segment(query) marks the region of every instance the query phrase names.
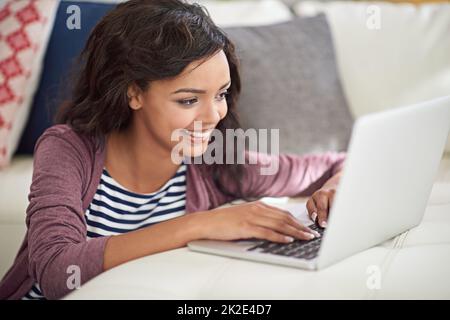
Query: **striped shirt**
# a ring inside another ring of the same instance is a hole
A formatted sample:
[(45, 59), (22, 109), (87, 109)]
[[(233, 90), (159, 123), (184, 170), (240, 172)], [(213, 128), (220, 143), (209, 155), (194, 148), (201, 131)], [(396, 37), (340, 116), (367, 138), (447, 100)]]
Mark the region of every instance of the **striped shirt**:
[[(186, 189), (186, 166), (183, 162), (180, 166), (174, 176), (168, 181), (158, 190), (152, 193), (145, 194), (135, 193), (128, 190), (112, 178), (104, 167), (100, 181), (94, 196), (84, 215), (86, 221), (87, 231), (87, 240), (98, 237), (122, 234), (131, 231), (146, 227), (156, 223), (184, 215), (185, 213)], [(35, 283), (28, 293), (21, 299), (25, 300), (45, 299), (41, 291), (38, 283)]]

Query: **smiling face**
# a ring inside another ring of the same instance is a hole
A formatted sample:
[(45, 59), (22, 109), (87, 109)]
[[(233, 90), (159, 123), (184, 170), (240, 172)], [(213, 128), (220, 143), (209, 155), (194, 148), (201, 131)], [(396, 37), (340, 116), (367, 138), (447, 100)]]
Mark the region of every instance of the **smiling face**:
[[(183, 149), (186, 156), (198, 156), (205, 152), (208, 144), (209, 136), (220, 120), (224, 118), (227, 112), (226, 94), (231, 82), (229, 66), (225, 53), (221, 50), (211, 57), (190, 63), (181, 74), (174, 78), (155, 81), (151, 82), (147, 91), (139, 93), (130, 86), (127, 96), (131, 97), (129, 104), (133, 111), (132, 125), (138, 132), (138, 137), (144, 139), (152, 139), (152, 145), (164, 152), (170, 152), (180, 142), (171, 140), (172, 133), (180, 128), (184, 135), (183, 141), (185, 145)], [(201, 121), (201, 130), (198, 129), (198, 121)], [(194, 122), (196, 124), (194, 132)]]

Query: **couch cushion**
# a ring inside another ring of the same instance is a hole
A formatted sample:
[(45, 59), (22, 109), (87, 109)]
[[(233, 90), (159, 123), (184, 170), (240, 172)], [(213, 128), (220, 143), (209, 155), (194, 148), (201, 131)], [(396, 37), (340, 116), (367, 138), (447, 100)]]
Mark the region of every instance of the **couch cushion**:
[(325, 16), (321, 15), (313, 18), (296, 18), (290, 21), (266, 26), (225, 28), (227, 33), (237, 46), (237, 52), (242, 65), (242, 95), (238, 104), (240, 117), (244, 128), (257, 128), (280, 129), (280, 151), (300, 153), (346, 150), (350, 137), (353, 120), (345, 99), (337, 71), (331, 36)]
[[(34, 99), (30, 115), (16, 153), (21, 154), (32, 154), (34, 149), (34, 145), (39, 136), (49, 127), (52, 125), (55, 112), (59, 103), (64, 96), (63, 91), (67, 92), (68, 78), (69, 70), (74, 60), (81, 51), (88, 37), (90, 32), (100, 18), (109, 10), (113, 8), (116, 4), (108, 3), (100, 3), (77, 1), (62, 1), (59, 6), (56, 17), (55, 22), (44, 60), (44, 67), (39, 86)], [(81, 14), (81, 29), (68, 29), (66, 23), (69, 16), (67, 9), (70, 5), (75, 5), (79, 6)]]
[[(76, 1), (62, 1), (58, 9), (54, 28), (52, 32), (44, 63), (44, 70), (33, 104), (32, 109), (16, 154), (32, 154), (36, 140), (53, 122), (53, 118), (60, 101), (69, 93), (70, 82), (68, 82), (69, 67), (81, 51), (91, 31), (95, 25), (107, 12), (115, 7), (121, 0), (80, 0)], [(287, 7), (275, 0), (264, 0), (256, 4), (252, 1), (243, 1), (227, 3), (220, 1), (203, 0), (199, 3), (205, 6), (213, 19), (219, 26), (226, 26), (238, 24), (257, 25), (272, 23), (289, 20), (292, 15)], [(72, 5), (77, 5), (80, 9), (81, 15), (81, 29), (70, 30), (65, 26), (68, 17), (67, 8)], [(248, 17), (250, 11), (250, 18), (243, 22), (242, 17)]]
[(58, 5), (54, 0), (33, 1), (29, 0), (17, 1), (8, 0), (0, 4), (0, 169), (7, 166), (17, 148), (31, 108), (32, 100), (38, 86), (43, 61)]
[(196, 0), (194, 1), (206, 7), (211, 17), (216, 24), (222, 27), (237, 26), (248, 26), (265, 25), (290, 20), (293, 15), (288, 7), (278, 0), (260, 0), (256, 1), (252, 0), (236, 0), (232, 1), (214, 0)]
[[(246, 88), (241, 98), (241, 105), (251, 106), (243, 111), (243, 119), (256, 110), (251, 107), (261, 105), (266, 108), (258, 110), (253, 122), (245, 123), (246, 127), (265, 128), (281, 128), (281, 150), (299, 152), (345, 149), (351, 127), (351, 117), (346, 107), (335, 66), (332, 44), (325, 18), (313, 18), (311, 19), (299, 19), (293, 23), (287, 22), (272, 26), (264, 26), (242, 27), (229, 30), (231, 34), (242, 33), (236, 39), (243, 52), (249, 54), (251, 50), (244, 49), (255, 45), (264, 46), (264, 42), (270, 41), (270, 46), (263, 50), (257, 50), (253, 59), (244, 59), (243, 63), (249, 63), (248, 67), (244, 66), (243, 80)], [(17, 154), (32, 154), (35, 142), (45, 129), (50, 126), (59, 102), (64, 96), (61, 91), (67, 83), (68, 67), (82, 49), (91, 29), (106, 12), (114, 7), (115, 3), (103, 3), (72, 1), (65, 1), (60, 4), (44, 63), (44, 72), (37, 92), (29, 119), (18, 149)], [(262, 92), (275, 93), (267, 90), (270, 85), (270, 78), (264, 79), (259, 76), (260, 72), (254, 69), (255, 63), (262, 63), (261, 72), (274, 75), (277, 84), (273, 89), (283, 89), (276, 97), (283, 97), (277, 104), (281, 111), (290, 110), (286, 117), (280, 113), (268, 123), (261, 121), (271, 110), (267, 108), (268, 102), (261, 104), (261, 95), (250, 88), (263, 88)], [(73, 4), (78, 5), (83, 13), (82, 26), (81, 30), (70, 30), (66, 27), (67, 7)], [(207, 6), (220, 25), (233, 25), (221, 17), (214, 8), (214, 1), (204, 1), (203, 4)], [(286, 20), (290, 16), (285, 12), (278, 9), (277, 20), (267, 20), (266, 24)], [(290, 64), (277, 65), (279, 72), (274, 73), (271, 61), (291, 61), (297, 66), (291, 68)], [(287, 56), (278, 49), (278, 57), (274, 52), (280, 42), (286, 50)], [(259, 10), (267, 9), (271, 2), (267, 1), (261, 3)], [(295, 42), (289, 35), (279, 35), (284, 32), (296, 32)], [(302, 101), (301, 108), (295, 108), (295, 100)], [(257, 52), (272, 52), (267, 57)], [(259, 34), (259, 37), (252, 37), (253, 33)], [(255, 21), (256, 26), (264, 21)], [(244, 71), (254, 70), (253, 74)], [(249, 42), (246, 36), (254, 41)], [(292, 75), (296, 81), (291, 81)], [(329, 126), (330, 119), (334, 119)], [(282, 54), (284, 59), (279, 59)], [(300, 135), (302, 139), (297, 141)]]
[[(439, 207), (433, 212), (428, 207), (422, 224), (411, 230), (372, 248), (363, 251), (320, 271), (311, 271), (189, 251), (186, 247), (150, 255), (128, 262), (101, 274), (64, 298), (67, 299), (248, 299), (450, 299), (450, 247), (449, 238), (435, 233), (430, 233), (426, 243), (418, 242), (412, 243), (415, 237), (412, 233), (419, 233), (432, 220), (440, 217), (439, 223), (448, 229), (450, 225), (449, 212), (450, 205)], [(372, 280), (377, 269), (380, 277), (380, 287), (371, 286)], [(445, 230), (441, 227), (437, 232)]]
[[(298, 15), (309, 16), (319, 13), (325, 13), (331, 28), (342, 82), (352, 113), (358, 117), (368, 113), (411, 104), (450, 94), (450, 43), (449, 39), (450, 23), (450, 3), (425, 3), (418, 5), (407, 3), (396, 3), (361, 1), (299, 1), (293, 8)], [(450, 135), (445, 149), (450, 152)]]

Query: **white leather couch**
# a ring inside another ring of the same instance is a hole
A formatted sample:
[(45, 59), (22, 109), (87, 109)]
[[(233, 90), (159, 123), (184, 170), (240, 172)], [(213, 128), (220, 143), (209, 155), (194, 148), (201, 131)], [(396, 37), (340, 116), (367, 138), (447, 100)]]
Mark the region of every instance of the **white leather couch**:
[[(70, 299), (121, 298), (181, 299), (252, 298), (258, 299), (363, 298), (450, 298), (450, 141), (443, 157), (422, 223), (416, 228), (385, 243), (356, 255), (320, 272), (308, 272), (296, 269), (192, 252), (184, 248), (153, 255), (124, 264), (97, 277), (66, 298)], [(365, 29), (367, 17), (367, 3), (328, 2), (323, 4), (303, 2), (293, 6), (294, 12), (305, 15), (325, 12), (331, 27), (336, 49), (339, 70), (347, 100), (355, 117), (368, 113), (450, 94), (450, 44), (447, 37), (450, 26), (450, 5), (432, 5), (422, 6), (378, 4), (381, 9), (381, 27), (378, 31)], [(25, 233), (25, 213), (32, 171), (32, 157), (16, 157), (9, 168), (0, 172), (0, 278), (5, 273), (12, 262)], [(264, 24), (284, 21), (292, 18), (292, 11), (276, 0), (228, 2), (200, 1), (207, 6), (214, 20), (220, 25)], [(373, 290), (367, 285), (372, 264), (380, 268), (381, 287)], [(364, 37), (373, 37), (370, 42)], [(376, 43), (373, 47), (366, 43)]]
[(141, 258), (122, 265), (100, 275), (66, 297), (66, 299), (450, 299), (450, 192), (450, 157), (441, 164), (440, 178), (435, 185), (423, 220), (419, 226), (388, 241), (344, 260), (321, 271), (307, 271), (298, 269), (194, 252), (186, 248), (182, 248)]

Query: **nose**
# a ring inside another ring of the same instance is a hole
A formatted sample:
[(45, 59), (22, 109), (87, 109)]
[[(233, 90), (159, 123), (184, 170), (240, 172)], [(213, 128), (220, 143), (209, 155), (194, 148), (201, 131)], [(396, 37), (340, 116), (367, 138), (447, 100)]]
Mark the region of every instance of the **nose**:
[(223, 112), (223, 108), (219, 103), (211, 102), (213, 103), (206, 104), (200, 109), (202, 109), (200, 114), (197, 119), (201, 121), (205, 124), (203, 125), (210, 124), (216, 125), (224, 116)]

